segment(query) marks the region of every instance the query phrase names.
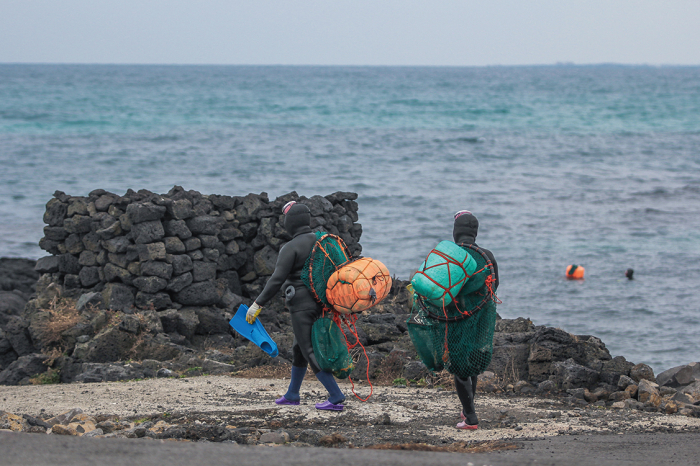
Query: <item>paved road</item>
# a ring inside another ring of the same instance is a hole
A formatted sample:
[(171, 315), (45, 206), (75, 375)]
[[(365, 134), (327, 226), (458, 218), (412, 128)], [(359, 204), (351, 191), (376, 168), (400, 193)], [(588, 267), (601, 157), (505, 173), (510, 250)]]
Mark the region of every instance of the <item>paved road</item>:
[(330, 464), (353, 465), (452, 466), (482, 465), (501, 466), (529, 465), (614, 466), (665, 465), (700, 465), (700, 433), (684, 434), (637, 434), (570, 436), (523, 442), (524, 447), (520, 450), (497, 453), (468, 455), (464, 454), (316, 448), (268, 447), (251, 447), (226, 444), (120, 439), (93, 439), (20, 433), (0, 432), (0, 466), (91, 466), (105, 464), (112, 466), (176, 466), (207, 465), (264, 466), (273, 465), (326, 466)]

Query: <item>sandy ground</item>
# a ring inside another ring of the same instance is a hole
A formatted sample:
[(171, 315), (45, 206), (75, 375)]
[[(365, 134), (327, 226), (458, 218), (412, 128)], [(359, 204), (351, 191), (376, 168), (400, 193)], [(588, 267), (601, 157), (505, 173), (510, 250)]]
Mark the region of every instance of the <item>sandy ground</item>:
[[(126, 382), (29, 386), (5, 386), (0, 389), (0, 410), (15, 414), (56, 415), (77, 407), (90, 415), (115, 415), (122, 419), (164, 419), (173, 424), (202, 423), (287, 431), (292, 439), (303, 429), (315, 429), (325, 434), (342, 433), (354, 447), (386, 443), (395, 444), (417, 442), (438, 445), (460, 441), (521, 440), (585, 434), (700, 433), (700, 419), (623, 409), (579, 407), (554, 399), (477, 394), (476, 403), (481, 425), (477, 431), (460, 431), (453, 427), (459, 420), (459, 403), (455, 392), (423, 388), (374, 387), (374, 395), (365, 403), (352, 396), (349, 383), (340, 385), (347, 394), (346, 409), (341, 413), (317, 411), (313, 404), (323, 400), (325, 391), (320, 384), (307, 378), (302, 387), (302, 405), (293, 407), (276, 406), (273, 401), (286, 391), (288, 380), (243, 378), (224, 376), (204, 376), (178, 379), (154, 379)], [(370, 388), (364, 384), (357, 387), (358, 394), (366, 398)]]

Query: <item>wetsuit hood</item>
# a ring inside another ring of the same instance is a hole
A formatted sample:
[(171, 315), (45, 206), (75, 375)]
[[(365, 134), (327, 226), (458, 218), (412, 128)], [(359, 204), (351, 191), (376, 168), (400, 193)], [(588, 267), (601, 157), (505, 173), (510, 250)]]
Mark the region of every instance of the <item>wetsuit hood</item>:
[(472, 213), (461, 213), (454, 219), (453, 236), (455, 243), (459, 244), (463, 243), (470, 244), (474, 243), (477, 235), (479, 224), (478, 220)]
[(284, 227), (291, 236), (294, 237), (303, 233), (311, 233), (310, 222), (311, 218), (309, 209), (305, 204), (294, 203), (286, 213), (284, 219)]

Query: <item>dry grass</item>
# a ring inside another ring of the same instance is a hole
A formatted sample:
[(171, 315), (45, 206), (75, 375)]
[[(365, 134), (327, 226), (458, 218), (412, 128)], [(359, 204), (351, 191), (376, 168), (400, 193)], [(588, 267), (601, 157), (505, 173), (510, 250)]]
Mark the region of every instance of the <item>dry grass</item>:
[(57, 296), (49, 303), (49, 308), (44, 310), (48, 313), (48, 317), (37, 325), (40, 337), (40, 341), (44, 347), (59, 347), (63, 342), (62, 337), (62, 333), (80, 323), (80, 315), (76, 308), (74, 300)]
[(439, 446), (422, 443), (390, 444), (379, 444), (366, 447), (367, 449), (388, 450), (418, 451), (439, 452), (470, 453), (486, 453), (498, 451), (513, 450), (520, 448), (517, 444), (500, 441), (486, 441), (482, 442), (456, 442), (452, 444), (443, 446)]

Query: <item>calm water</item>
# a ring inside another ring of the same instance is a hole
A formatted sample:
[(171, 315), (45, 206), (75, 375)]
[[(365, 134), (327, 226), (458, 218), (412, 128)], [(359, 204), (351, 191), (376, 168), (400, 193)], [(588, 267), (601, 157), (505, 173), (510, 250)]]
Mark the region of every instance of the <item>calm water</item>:
[[(56, 189), (78, 196), (100, 187), (121, 194), (128, 188), (167, 192), (174, 184), (206, 193), (237, 195), (266, 191), (272, 198), (293, 190), (308, 196), (341, 190), (358, 192), (365, 254), (382, 260), (396, 276), (406, 279), (439, 240), (451, 238), (452, 212), (467, 207), (481, 219), (479, 243), (495, 252), (501, 272), (500, 313), (503, 317), (529, 316), (534, 322), (601, 337), (613, 354), (650, 365), (657, 371), (700, 358), (700, 68), (593, 67), (393, 68), (369, 67), (212, 67), (0, 65), (0, 256), (38, 257), (44, 206)], [(586, 266), (585, 282), (568, 282), (563, 279), (565, 267), (572, 262)], [(635, 268), (635, 281), (623, 278), (627, 267)]]

